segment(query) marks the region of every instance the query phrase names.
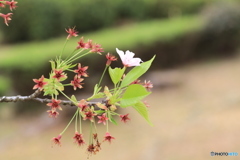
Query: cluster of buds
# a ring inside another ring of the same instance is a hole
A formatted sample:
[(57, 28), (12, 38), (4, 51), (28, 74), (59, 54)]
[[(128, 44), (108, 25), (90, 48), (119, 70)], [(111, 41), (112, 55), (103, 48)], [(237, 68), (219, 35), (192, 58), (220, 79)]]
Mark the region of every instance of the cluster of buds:
[(74, 141), (77, 145), (81, 146), (85, 144), (85, 142), (83, 138), (83, 134), (78, 133), (78, 131), (76, 131), (74, 137), (72, 138), (76, 141)]
[[(106, 62), (104, 71), (98, 83), (94, 87), (93, 96), (79, 100), (73, 95), (70, 97), (65, 94), (64, 90), (66, 86), (72, 86), (74, 90), (83, 88), (83, 80), (90, 75), (87, 74), (88, 66), (84, 66), (80, 63), (73, 63), (77, 60), (89, 54), (96, 53), (101, 54), (103, 50), (100, 45), (89, 40), (85, 43), (83, 37), (81, 37), (76, 48), (74, 50), (71, 56), (69, 56), (65, 59), (62, 59), (62, 54), (54, 60), (50, 61), (52, 70), (49, 75), (49, 78), (45, 78), (43, 75), (38, 79), (32, 79), (36, 83), (32, 89), (37, 89), (43, 92), (45, 96), (51, 96), (51, 101), (47, 105), (51, 109), (47, 111), (49, 116), (55, 118), (59, 115), (58, 110), (62, 110), (62, 100), (58, 99), (59, 93), (69, 100), (70, 104), (76, 106), (77, 108), (75, 113), (65, 128), (58, 136), (53, 138), (52, 141), (57, 145), (61, 146), (61, 140), (62, 136), (69, 126), (70, 124), (75, 122), (75, 134), (73, 138), (75, 143), (79, 146), (82, 146), (86, 144), (83, 136), (82, 127), (82, 120), (90, 122), (90, 136), (89, 143), (87, 147), (88, 154), (95, 154), (101, 150), (101, 144), (106, 141), (110, 143), (116, 138), (109, 133), (109, 122), (116, 124), (117, 123), (114, 117), (118, 116), (123, 123), (127, 123), (130, 119), (128, 114), (121, 114), (117, 113), (119, 107), (123, 108), (128, 107), (132, 107), (135, 109), (151, 124), (148, 116), (147, 109), (148, 106), (146, 102), (141, 102), (142, 99), (148, 95), (150, 90), (153, 86), (151, 82), (145, 80), (145, 83), (140, 83), (139, 77), (147, 71), (153, 61), (154, 57), (149, 61), (144, 62), (139, 58), (134, 58), (135, 53), (128, 51), (124, 52), (116, 48), (116, 50), (123, 64), (123, 68), (116, 68), (112, 69), (110, 66), (112, 62), (118, 60), (115, 56), (109, 53), (106, 54)], [(105, 74), (107, 69), (114, 85), (114, 89), (109, 89), (107, 86), (101, 87), (102, 78)], [(107, 129), (102, 141), (99, 141), (97, 131), (97, 124), (103, 124)], [(74, 27), (65, 30), (68, 34), (66, 42), (72, 37), (78, 36), (77, 32)], [(68, 72), (75, 73), (72, 79), (69, 83), (63, 84), (68, 77)], [(126, 74), (125, 75), (126, 68), (135, 67)], [(99, 98), (102, 101), (96, 102)], [(76, 70), (72, 68), (77, 67)]]
[[(81, 82), (85, 79), (81, 77), (88, 77), (88, 73), (86, 71), (88, 68), (88, 66), (81, 66), (80, 62), (79, 64), (78, 62), (78, 68), (74, 70), (69, 70), (69, 67), (64, 66), (66, 67), (58, 68), (60, 67), (55, 68), (55, 62), (51, 61), (53, 69), (53, 70), (50, 74), (50, 78), (45, 78), (42, 74), (41, 78), (37, 79), (33, 79), (33, 80), (36, 84), (34, 85), (33, 89), (39, 89), (40, 91), (44, 91), (44, 93), (52, 96), (52, 102), (47, 104), (50, 108), (51, 109), (46, 112), (48, 112), (50, 117), (52, 117), (56, 118), (59, 114), (56, 109), (61, 110), (63, 109), (60, 106), (61, 100), (58, 100), (57, 98), (58, 92), (62, 92), (64, 90), (64, 86), (72, 86), (74, 90), (81, 89), (83, 88), (83, 84), (85, 84)], [(67, 73), (63, 72), (67, 70), (76, 74), (74, 76), (70, 83), (66, 84), (61, 83), (66, 80), (68, 78)]]
[[(107, 142), (111, 143), (115, 138), (108, 132), (108, 122), (110, 119), (109, 115), (111, 115), (111, 109), (112, 107), (106, 104), (105, 105), (98, 103), (96, 103), (96, 105), (90, 103), (83, 99), (82, 98), (77, 106), (77, 110), (72, 119), (67, 126), (72, 122), (73, 119), (75, 119), (75, 134), (73, 138), (75, 144), (76, 143), (80, 147), (85, 145), (86, 143), (83, 136), (81, 122), (82, 119), (90, 122), (91, 132), (94, 130), (95, 133), (91, 133), (89, 139), (89, 143), (87, 147), (87, 151), (90, 155), (95, 154), (101, 150), (101, 145), (103, 142)], [(98, 124), (101, 123), (107, 126), (107, 131), (104, 136), (102, 141), (99, 141), (97, 132), (96, 127), (96, 116), (98, 119)], [(62, 133), (61, 133), (56, 137), (52, 138), (53, 143), (57, 145), (61, 146), (61, 141), (62, 135), (67, 128), (68, 127), (66, 127)], [(125, 114), (127, 115), (119, 115), (121, 121), (125, 123), (130, 120), (129, 115), (130, 114)], [(80, 132), (78, 130), (77, 124), (78, 122), (80, 126), (79, 128)]]
[(90, 140), (91, 140), (90, 144), (88, 145), (87, 150), (89, 154), (95, 154), (101, 150), (101, 144), (98, 139), (98, 135), (99, 134), (95, 133), (90, 136), (92, 136)]
[[(101, 48), (101, 45), (96, 43), (93, 43), (92, 40), (88, 40), (87, 42), (84, 42), (84, 38), (82, 37), (81, 37), (78, 43), (78, 47), (77, 45), (76, 49), (90, 49), (90, 52), (94, 53), (95, 52), (101, 55), (101, 52), (105, 52), (103, 50), (103, 48)], [(76, 37), (78, 36), (78, 32), (75, 29), (75, 27), (73, 28), (66, 29), (67, 34), (68, 32), (67, 40), (71, 38), (72, 37)]]
[(145, 80), (144, 83), (141, 83), (141, 80), (138, 79), (134, 81), (130, 84), (140, 84), (144, 86), (148, 91), (151, 91), (151, 88), (153, 88), (153, 85), (150, 80), (148, 81)]
[(92, 41), (93, 40), (89, 40), (86, 42), (84, 42), (84, 38), (82, 37), (81, 37), (78, 43), (78, 47), (77, 45), (76, 49), (82, 49), (80, 48), (85, 49), (90, 49), (90, 52), (95, 52), (101, 55), (101, 52), (105, 52), (103, 50), (103, 48), (101, 48), (101, 45), (96, 43), (94, 45)]
[[(13, 0), (9, 1), (4, 0), (0, 0), (0, 8), (4, 8), (6, 5), (10, 7), (8, 8), (12, 11), (17, 7), (16, 4), (19, 3)], [(8, 13), (6, 14), (0, 13), (0, 18), (1, 16), (4, 20), (4, 23), (8, 26), (9, 21), (11, 20), (11, 17), (13, 13)]]

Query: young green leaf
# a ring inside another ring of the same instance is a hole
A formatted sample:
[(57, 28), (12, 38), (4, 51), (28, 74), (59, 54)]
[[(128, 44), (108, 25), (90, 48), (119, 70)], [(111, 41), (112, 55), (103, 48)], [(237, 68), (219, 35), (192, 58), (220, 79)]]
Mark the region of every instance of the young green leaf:
[(134, 67), (133, 69), (128, 72), (128, 75), (127, 73), (123, 80), (120, 87), (124, 87), (128, 85), (135, 80), (136, 80), (141, 76), (149, 69), (151, 65), (153, 60), (154, 60), (155, 56), (155, 54), (152, 59), (148, 61), (141, 63), (141, 65), (139, 66)]
[(58, 95), (59, 94), (56, 87), (55, 87), (52, 79), (49, 79), (45, 78), (45, 80), (47, 83), (44, 87), (44, 96), (49, 95)]
[(100, 92), (98, 91), (100, 91), (102, 87), (98, 87), (98, 85), (97, 83), (94, 87), (93, 95), (87, 99), (89, 101), (93, 99), (103, 98), (104, 97), (104, 93)]
[(55, 88), (59, 90), (59, 91), (63, 91), (64, 89), (64, 88), (63, 84), (59, 82), (55, 82), (55, 85), (54, 83)]
[(124, 108), (127, 107), (131, 106), (135, 104), (151, 93), (152, 92), (148, 92), (142, 85), (137, 84), (133, 84), (128, 87), (123, 95), (122, 100), (121, 98), (120, 106)]
[(53, 71), (55, 68), (55, 62), (51, 60), (52, 61), (48, 61), (51, 63), (51, 67)]
[(103, 87), (98, 87), (98, 85), (97, 83), (94, 87), (94, 94), (93, 92), (94, 95), (98, 93), (101, 89)]
[(116, 121), (114, 121), (116, 120), (111, 117), (109, 120), (111, 120), (109, 121), (116, 125), (118, 125)]
[(95, 110), (93, 111), (97, 114), (101, 114), (105, 112), (104, 110)]
[(149, 118), (148, 111), (146, 106), (143, 102), (139, 101), (139, 102), (133, 105), (132, 107), (149, 123), (149, 125), (153, 126), (153, 125)]
[(108, 103), (112, 105), (116, 105), (117, 102), (121, 100), (121, 98), (119, 98), (119, 96), (115, 94), (116, 95), (114, 95), (109, 98), (109, 102)]
[(102, 92), (98, 92), (98, 93), (93, 95), (89, 98), (87, 100), (89, 101), (93, 99), (95, 99), (104, 98), (105, 96), (106, 95)]
[(44, 96), (48, 95), (52, 96), (50, 95), (59, 95), (59, 94), (57, 90), (57, 89), (51, 87), (51, 86), (48, 86), (44, 87)]
[(110, 66), (109, 69), (109, 74), (112, 80), (112, 81), (115, 85), (120, 81), (125, 70), (123, 67), (123, 69), (119, 68), (114, 68), (113, 70)]
[(71, 97), (72, 103), (73, 101), (76, 105), (78, 102), (75, 96), (73, 94)]
[(104, 89), (104, 94), (106, 95), (107, 99), (109, 99), (113, 96), (112, 95), (107, 86), (105, 86)]
[(117, 123), (113, 118), (110, 112), (108, 112), (108, 115), (109, 121), (116, 125), (117, 125)]

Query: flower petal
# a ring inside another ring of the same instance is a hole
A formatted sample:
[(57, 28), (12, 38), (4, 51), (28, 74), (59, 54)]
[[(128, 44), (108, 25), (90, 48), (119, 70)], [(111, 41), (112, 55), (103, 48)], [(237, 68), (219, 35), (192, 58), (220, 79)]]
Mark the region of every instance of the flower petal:
[(135, 66), (139, 66), (142, 61), (140, 58), (133, 58), (135, 54), (135, 53), (132, 52), (128, 50), (127, 50), (125, 55), (124, 52), (120, 50), (117, 48), (116, 49), (116, 50), (120, 57), (124, 66), (127, 67)]
[(126, 57), (128, 58), (126, 59), (132, 59), (134, 57), (135, 53), (131, 52), (132, 51), (127, 50), (125, 56)]
[(125, 55), (124, 57), (124, 52), (123, 51), (118, 49), (117, 47), (116, 50), (120, 57), (123, 62)]
[(139, 58), (133, 58), (131, 61), (131, 66), (140, 66), (140, 62), (141, 62), (143, 61)]

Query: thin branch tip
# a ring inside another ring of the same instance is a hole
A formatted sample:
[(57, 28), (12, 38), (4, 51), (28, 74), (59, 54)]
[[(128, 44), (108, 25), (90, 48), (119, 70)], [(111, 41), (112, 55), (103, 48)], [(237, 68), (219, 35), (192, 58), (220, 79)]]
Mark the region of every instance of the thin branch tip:
[[(37, 97), (41, 94), (41, 90), (36, 90), (35, 92), (28, 96), (23, 96), (19, 95), (15, 96), (4, 96), (0, 97), (0, 103), (7, 102), (5, 103), (12, 102), (17, 102), (32, 101), (30, 100), (36, 101), (42, 103), (51, 103), (52, 101), (52, 99), (44, 98), (39, 98)], [(76, 106), (72, 101), (68, 100), (64, 100), (58, 99), (61, 100), (61, 103), (59, 104), (71, 106)], [(90, 102), (89, 105), (91, 105), (95, 106), (97, 102)]]

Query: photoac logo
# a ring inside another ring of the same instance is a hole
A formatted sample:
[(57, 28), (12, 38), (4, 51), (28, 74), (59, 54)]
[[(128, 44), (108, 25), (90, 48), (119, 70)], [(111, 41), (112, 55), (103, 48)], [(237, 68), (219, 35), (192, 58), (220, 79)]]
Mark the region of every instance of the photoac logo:
[(238, 156), (238, 152), (212, 152), (214, 151), (210, 152), (210, 155), (213, 156)]

